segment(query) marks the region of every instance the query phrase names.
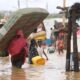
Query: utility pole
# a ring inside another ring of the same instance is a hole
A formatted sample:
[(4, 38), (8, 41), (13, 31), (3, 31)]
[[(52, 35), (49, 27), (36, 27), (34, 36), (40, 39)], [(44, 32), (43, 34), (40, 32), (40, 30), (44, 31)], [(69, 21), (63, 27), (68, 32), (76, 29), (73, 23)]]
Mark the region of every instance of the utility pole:
[(63, 7), (57, 6), (57, 8), (62, 10), (63, 18), (62, 16), (63, 21), (63, 25), (65, 29), (65, 19), (66, 21), (65, 13), (67, 9), (66, 4), (66, 0), (63, 0)]
[[(65, 14), (65, 10), (63, 13), (63, 25), (65, 28), (65, 19), (66, 21)], [(66, 6), (66, 0), (63, 0), (63, 8), (67, 7)]]
[(26, 6), (28, 9), (28, 0), (26, 0)]
[(20, 9), (20, 0), (17, 1), (18, 9)]
[[(70, 71), (70, 52), (71, 44), (70, 46), (71, 42), (70, 44), (71, 34), (71, 27), (72, 27), (71, 23), (72, 23), (71, 19), (69, 19), (68, 24), (68, 34), (64, 36), (65, 44), (67, 52), (66, 53), (66, 71)], [(66, 7), (66, 0), (63, 0), (63, 7), (57, 6), (57, 8), (62, 10), (61, 14), (62, 12), (63, 15), (62, 17), (63, 21), (63, 25), (65, 29), (65, 25), (66, 15), (65, 17), (66, 13), (67, 15), (68, 7)]]
[(48, 11), (48, 2), (46, 0), (46, 8)]

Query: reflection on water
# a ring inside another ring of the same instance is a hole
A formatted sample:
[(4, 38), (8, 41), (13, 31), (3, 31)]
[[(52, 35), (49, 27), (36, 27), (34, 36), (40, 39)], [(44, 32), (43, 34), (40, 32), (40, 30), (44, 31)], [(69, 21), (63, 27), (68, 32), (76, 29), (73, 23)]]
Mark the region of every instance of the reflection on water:
[(27, 64), (27, 60), (24, 66), (23, 65), (22, 69), (12, 68), (10, 60), (10, 58), (8, 57), (4, 58), (6, 57), (0, 58), (0, 80), (80, 80), (80, 75), (79, 77), (80, 73), (80, 72), (76, 73), (78, 72), (65, 72), (65, 54), (61, 55), (58, 55), (56, 51), (54, 54), (48, 54), (49, 58), (49, 59), (46, 63), (46, 64), (41, 66), (31, 65)]
[(0, 61), (0, 80), (10, 80), (11, 74), (11, 69), (10, 64), (9, 57), (3, 58), (1, 56)]
[(11, 75), (11, 80), (27, 80), (26, 74), (24, 70), (25, 69), (22, 69), (12, 68)]
[(67, 72), (66, 75), (66, 80), (80, 80), (80, 72)]

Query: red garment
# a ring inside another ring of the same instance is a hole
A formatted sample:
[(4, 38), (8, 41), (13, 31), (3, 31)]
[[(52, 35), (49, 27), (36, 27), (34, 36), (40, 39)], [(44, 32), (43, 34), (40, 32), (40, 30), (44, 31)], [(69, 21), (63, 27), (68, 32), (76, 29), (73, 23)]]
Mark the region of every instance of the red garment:
[(64, 32), (60, 32), (59, 35), (59, 37), (63, 37), (64, 36)]
[(11, 55), (12, 56), (13, 56), (20, 53), (20, 52), (24, 47), (25, 52), (26, 50), (26, 56), (28, 52), (27, 43), (26, 39), (25, 39), (22, 31), (20, 30), (19, 30), (16, 35), (11, 41), (8, 47), (8, 51)]
[(63, 49), (64, 47), (64, 41), (62, 40), (58, 40), (58, 49)]

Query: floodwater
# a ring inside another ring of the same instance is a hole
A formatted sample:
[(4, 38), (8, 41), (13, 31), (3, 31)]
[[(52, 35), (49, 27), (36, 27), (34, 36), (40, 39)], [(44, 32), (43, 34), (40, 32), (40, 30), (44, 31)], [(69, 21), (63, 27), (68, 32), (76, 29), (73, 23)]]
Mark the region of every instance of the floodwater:
[(53, 54), (48, 54), (49, 59), (50, 60), (46, 61), (46, 64), (41, 66), (31, 65), (30, 66), (27, 62), (27, 59), (26, 62), (23, 66), (22, 69), (12, 68), (10, 60), (10, 57), (4, 57), (2, 58), (1, 56), (0, 61), (0, 80), (80, 80), (80, 72), (65, 72), (65, 53), (61, 55), (57, 55), (59, 54), (56, 52)]

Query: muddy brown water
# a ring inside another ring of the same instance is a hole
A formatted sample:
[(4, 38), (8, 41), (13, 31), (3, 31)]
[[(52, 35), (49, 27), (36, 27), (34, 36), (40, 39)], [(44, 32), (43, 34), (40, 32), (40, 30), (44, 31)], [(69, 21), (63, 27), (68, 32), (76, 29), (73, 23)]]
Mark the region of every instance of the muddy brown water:
[(10, 56), (8, 57), (0, 57), (0, 80), (80, 80), (80, 72), (66, 72), (65, 69), (65, 53), (61, 55), (57, 55), (59, 54), (56, 52), (53, 54), (48, 54), (49, 60), (45, 62), (47, 63), (44, 65), (39, 66), (33, 65), (29, 65), (27, 61), (27, 60), (26, 58), (26, 62), (23, 66), (22, 69), (12, 68), (10, 60)]

